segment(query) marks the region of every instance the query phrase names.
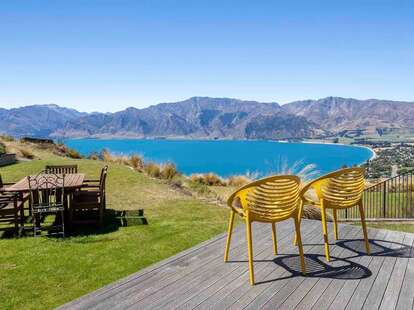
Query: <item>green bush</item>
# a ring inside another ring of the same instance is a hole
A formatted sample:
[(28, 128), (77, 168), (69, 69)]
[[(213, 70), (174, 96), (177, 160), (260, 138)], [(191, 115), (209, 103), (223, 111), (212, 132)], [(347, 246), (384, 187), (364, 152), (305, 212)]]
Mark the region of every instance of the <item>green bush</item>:
[(0, 154), (2, 154), (6, 153), (6, 148), (4, 144), (0, 142)]

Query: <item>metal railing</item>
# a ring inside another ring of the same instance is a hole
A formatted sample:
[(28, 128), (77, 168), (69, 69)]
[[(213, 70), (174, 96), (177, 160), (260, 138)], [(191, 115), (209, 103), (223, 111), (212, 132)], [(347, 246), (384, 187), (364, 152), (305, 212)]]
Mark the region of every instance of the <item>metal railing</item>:
[[(411, 170), (376, 184), (365, 189), (363, 196), (363, 202), (365, 214), (367, 220), (396, 221), (414, 220), (413, 181), (414, 170)], [(360, 217), (358, 207), (354, 207), (349, 209), (343, 210), (338, 214), (341, 219), (347, 221), (358, 220)]]

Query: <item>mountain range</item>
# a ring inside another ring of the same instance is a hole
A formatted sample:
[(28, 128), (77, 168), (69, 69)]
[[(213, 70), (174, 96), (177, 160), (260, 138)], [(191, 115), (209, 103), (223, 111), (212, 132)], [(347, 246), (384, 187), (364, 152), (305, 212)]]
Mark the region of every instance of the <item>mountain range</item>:
[(34, 105), (11, 109), (0, 109), (0, 133), (16, 136), (50, 137), (57, 138), (93, 137), (170, 138), (231, 139), (288, 139), (317, 138), (348, 134), (383, 134), (391, 132), (414, 132), (414, 102), (407, 102), (371, 99), (367, 100), (359, 100), (350, 98), (330, 97), (317, 100), (298, 101), (282, 105), (275, 103), (265, 103), (226, 98), (193, 97), (186, 100), (174, 103), (163, 103), (140, 109), (131, 107), (115, 113), (85, 113), (55, 105)]

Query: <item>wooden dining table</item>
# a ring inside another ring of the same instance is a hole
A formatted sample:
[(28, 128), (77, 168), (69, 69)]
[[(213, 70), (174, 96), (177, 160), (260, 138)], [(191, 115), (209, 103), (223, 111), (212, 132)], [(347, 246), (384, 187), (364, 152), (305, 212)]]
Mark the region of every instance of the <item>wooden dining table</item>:
[[(65, 174), (64, 177), (63, 187), (66, 195), (72, 195), (74, 191), (81, 188), (83, 184), (85, 178), (85, 174), (79, 173), (74, 174)], [(22, 199), (24, 194), (30, 192), (28, 177), (26, 176), (13, 185), (4, 188), (4, 191), (9, 192), (19, 193), (19, 194)], [(66, 198), (65, 202), (65, 206), (66, 214), (69, 207), (67, 203), (71, 200)], [(24, 219), (24, 210), (22, 207), (21, 212), (21, 218)], [(32, 190), (40, 190), (43, 188), (34, 188), (32, 183)], [(29, 206), (29, 214), (31, 214), (31, 210)], [(50, 177), (56, 176), (51, 174)]]
[[(69, 192), (73, 192), (73, 191), (82, 187), (84, 179), (85, 179), (85, 174), (77, 173), (75, 174), (65, 174), (64, 177), (64, 183), (63, 181), (65, 191)], [(28, 181), (28, 177), (26, 176), (14, 184), (5, 188), (4, 191), (11, 192), (26, 193), (30, 191), (29, 183)], [(36, 189), (38, 188), (33, 188), (33, 184), (31, 189)], [(55, 175), (51, 174), (50, 176), (52, 177)]]

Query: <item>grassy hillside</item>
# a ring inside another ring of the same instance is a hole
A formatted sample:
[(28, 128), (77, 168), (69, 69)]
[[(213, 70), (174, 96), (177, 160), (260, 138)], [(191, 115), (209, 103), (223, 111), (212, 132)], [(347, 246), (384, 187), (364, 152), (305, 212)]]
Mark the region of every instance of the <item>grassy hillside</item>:
[[(0, 308), (22, 308), (26, 309), (45, 308), (53, 308), (130, 274), (192, 246), (225, 230), (228, 213), (227, 209), (203, 202), (175, 190), (169, 185), (159, 180), (152, 179), (123, 165), (110, 164), (107, 183), (107, 208), (117, 210), (144, 209), (149, 224), (126, 227), (119, 227), (116, 222), (107, 218), (105, 228), (94, 233), (74, 236), (63, 239), (25, 237), (21, 238), (0, 238)], [(83, 159), (75, 160), (54, 155), (48, 150), (33, 148), (29, 145), (35, 159), (10, 166), (0, 168), (0, 173), (5, 181), (16, 181), (29, 174), (37, 173), (47, 164), (78, 164), (80, 172), (86, 173), (88, 178), (98, 178), (103, 162)], [(18, 143), (12, 144), (7, 147), (21, 147)]]

